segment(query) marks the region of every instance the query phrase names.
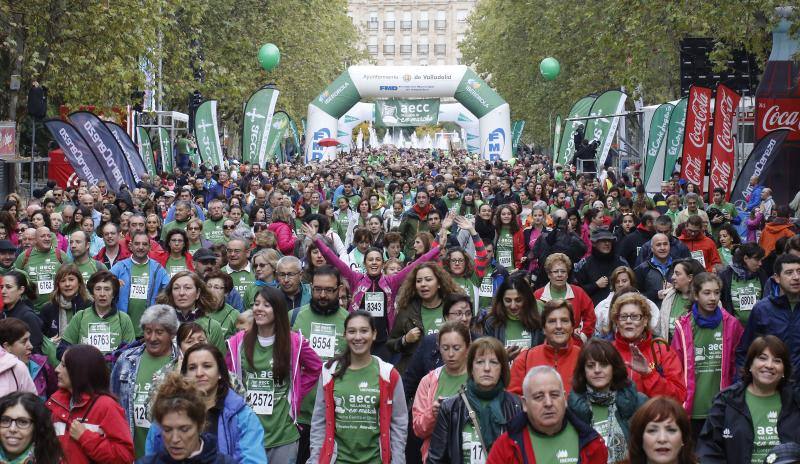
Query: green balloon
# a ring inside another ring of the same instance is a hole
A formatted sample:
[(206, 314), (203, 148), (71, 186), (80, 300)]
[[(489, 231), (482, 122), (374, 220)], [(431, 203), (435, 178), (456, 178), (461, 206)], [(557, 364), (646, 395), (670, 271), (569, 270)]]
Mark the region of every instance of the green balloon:
[(264, 70), (270, 71), (277, 67), (280, 61), (280, 52), (277, 46), (271, 43), (267, 43), (260, 47), (258, 54), (258, 59), (259, 63)]
[(540, 63), (539, 68), (541, 74), (545, 80), (551, 81), (556, 79), (560, 72), (560, 65), (556, 58), (548, 57), (543, 59)]

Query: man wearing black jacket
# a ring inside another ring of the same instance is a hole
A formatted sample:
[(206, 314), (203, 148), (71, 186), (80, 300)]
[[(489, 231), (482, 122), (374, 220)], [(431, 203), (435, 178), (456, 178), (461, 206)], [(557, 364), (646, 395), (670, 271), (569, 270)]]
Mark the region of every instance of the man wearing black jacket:
[(655, 233), (655, 221), (661, 215), (656, 211), (646, 211), (642, 216), (640, 223), (635, 230), (622, 239), (619, 245), (619, 255), (629, 263), (636, 263), (636, 259), (643, 245), (651, 239)]
[(622, 266), (626, 266), (627, 262), (619, 256), (614, 248), (615, 242), (615, 236), (606, 229), (598, 229), (591, 234), (592, 250), (590, 255), (580, 261), (577, 266), (576, 279), (578, 283), (592, 299), (594, 305), (605, 299), (610, 292), (610, 286), (609, 277), (615, 268)]

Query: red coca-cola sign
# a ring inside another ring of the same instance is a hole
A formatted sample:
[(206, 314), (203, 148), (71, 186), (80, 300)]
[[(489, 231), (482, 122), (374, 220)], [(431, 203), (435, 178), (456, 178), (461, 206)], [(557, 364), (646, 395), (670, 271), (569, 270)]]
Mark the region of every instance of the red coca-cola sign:
[(770, 132), (779, 129), (788, 129), (790, 132), (787, 138), (788, 141), (800, 141), (800, 98), (757, 98), (756, 105), (756, 119), (755, 130), (756, 138), (760, 139)]
[(711, 89), (692, 85), (690, 89), (687, 110), (684, 142), (683, 159), (681, 166), (681, 177), (698, 187), (702, 194), (704, 181), (708, 138), (708, 131), (711, 120)]
[(729, 190), (732, 180), (734, 157), (733, 123), (736, 109), (740, 100), (740, 96), (726, 86), (719, 84), (717, 90), (714, 118), (714, 132), (712, 142), (709, 188), (711, 192), (716, 188), (721, 187), (727, 192), (726, 197), (730, 194)]

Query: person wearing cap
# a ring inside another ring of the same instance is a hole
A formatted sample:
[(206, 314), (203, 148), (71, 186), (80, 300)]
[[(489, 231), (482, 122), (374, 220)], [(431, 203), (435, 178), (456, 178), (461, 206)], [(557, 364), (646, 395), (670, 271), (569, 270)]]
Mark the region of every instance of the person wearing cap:
[(8, 240), (0, 240), (0, 275), (4, 275), (14, 269), (13, 263), (16, 258), (17, 248)]
[[(193, 257), (194, 271), (202, 280), (206, 281), (211, 274), (221, 270), (216, 254), (211, 249), (205, 248), (201, 248), (194, 253)], [(225, 302), (241, 313), (244, 309), (243, 297), (234, 286), (230, 291), (226, 292)]]
[(576, 280), (592, 300), (594, 306), (607, 297), (610, 292), (609, 277), (616, 268), (628, 265), (627, 261), (619, 256), (616, 246), (616, 238), (608, 229), (598, 228), (591, 235), (592, 249), (590, 255), (583, 258), (576, 266)]

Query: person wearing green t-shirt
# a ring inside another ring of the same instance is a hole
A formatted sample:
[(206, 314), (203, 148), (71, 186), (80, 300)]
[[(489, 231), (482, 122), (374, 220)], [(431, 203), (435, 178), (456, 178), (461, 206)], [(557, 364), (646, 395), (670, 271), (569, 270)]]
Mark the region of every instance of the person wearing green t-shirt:
[[(340, 307), (338, 296), (338, 292), (341, 285), (340, 276), (336, 269), (326, 265), (316, 269), (312, 278), (312, 294), (310, 303), (292, 311), (292, 330), (298, 330), (309, 342), (311, 347), (323, 362), (325, 362), (342, 353), (346, 346), (344, 335), (344, 322), (348, 315), (347, 309)], [(304, 462), (308, 455), (311, 418), (316, 398), (316, 386), (303, 400), (297, 420), (300, 428), (300, 448), (298, 456), (298, 462)]]
[(685, 367), (687, 380), (687, 395), (684, 406), (691, 416), (693, 430), (701, 430), (709, 411), (713, 399), (718, 392), (732, 384), (736, 375), (735, 352), (744, 330), (736, 318), (719, 306), (722, 283), (716, 274), (702, 272), (692, 278), (692, 293), (694, 297), (689, 313), (679, 318), (675, 325), (675, 332), (671, 345)]
[(224, 354), (228, 353), (222, 326), (213, 318), (208, 316), (216, 306), (216, 299), (197, 274), (187, 271), (182, 271), (171, 278), (164, 292), (159, 297), (159, 302), (167, 304), (175, 308), (177, 317), (180, 322), (194, 321), (201, 326), (206, 334), (208, 342), (218, 348)]
[(422, 378), (414, 396), (412, 412), (413, 428), (415, 435), (424, 440), (422, 447), (422, 461), (426, 460), (430, 444), (430, 440), (433, 433), (441, 404), (446, 399), (456, 396), (467, 380), (468, 374), (466, 366), (467, 356), (471, 338), (468, 327), (459, 321), (449, 321), (442, 326), (438, 335), (438, 351), (442, 359), (443, 366), (433, 370)]
[(84, 282), (88, 282), (89, 278), (96, 272), (108, 269), (105, 265), (89, 256), (89, 245), (86, 233), (81, 230), (72, 233), (69, 238), (70, 248), (72, 256), (73, 262), (79, 269)]
[(202, 229), (203, 231), (203, 222), (197, 218), (193, 218), (188, 221), (186, 231), (188, 242), (188, 251), (191, 256), (199, 249), (203, 248), (206, 244), (209, 248), (213, 243), (203, 239)]
[(125, 313), (119, 312), (113, 305), (119, 295), (119, 280), (108, 271), (99, 271), (90, 278), (87, 285), (89, 291), (94, 301), (93, 305), (76, 313), (70, 321), (60, 340), (57, 353), (61, 354), (70, 346), (76, 344), (87, 344), (95, 347), (106, 355), (135, 340), (135, 331), (129, 316)]
[(722, 299), (721, 303), (723, 307), (734, 314), (743, 326), (747, 325), (751, 313), (755, 305), (764, 295), (764, 284), (768, 278), (762, 267), (762, 262), (764, 258), (764, 251), (757, 243), (749, 242), (737, 246), (729, 266), (722, 269), (719, 273), (723, 283)]
[(232, 280), (229, 275), (221, 271), (211, 271), (205, 278), (206, 286), (215, 300), (215, 310), (208, 313), (207, 316), (218, 323), (222, 329), (223, 333), (223, 339), (227, 340), (231, 336), (236, 332), (236, 321), (240, 313), (225, 301), (225, 296), (232, 290), (233, 286)]
[(208, 204), (208, 213), (207, 218), (203, 223), (203, 237), (213, 243), (216, 244), (224, 243), (226, 240), (223, 227), (225, 219), (224, 214), (224, 206), (222, 201), (218, 199), (213, 199)]
[(498, 288), (496, 300), (491, 314), (485, 319), (483, 329), (484, 335), (495, 337), (507, 348), (509, 357), (512, 361), (518, 356), (522, 349), (533, 347), (543, 342), (544, 336), (538, 315), (537, 302), (534, 298), (533, 291), (526, 279), (521, 276), (515, 276), (511, 278), (506, 278)]
[(175, 220), (171, 222), (166, 223), (162, 228), (160, 237), (162, 241), (167, 241), (167, 233), (172, 230), (177, 229), (181, 230), (185, 232), (190, 217), (190, 213), (192, 206), (190, 202), (182, 200), (175, 202)]
[(691, 259), (683, 259), (674, 263), (671, 279), (672, 282), (671, 287), (665, 290), (665, 295), (660, 308), (660, 318), (663, 324), (667, 324), (666, 327), (662, 326), (661, 331), (667, 338), (671, 342), (675, 329), (675, 322), (682, 316), (687, 313), (691, 299), (691, 286), (694, 277), (704, 271), (703, 267), (698, 261)]
[(186, 231), (179, 229), (172, 229), (167, 232), (165, 241), (168, 247), (168, 255), (161, 259), (164, 261), (161, 263), (167, 272), (168, 276), (171, 277), (182, 271), (193, 270), (191, 266), (191, 258), (188, 252), (188, 237)]
[(36, 229), (35, 239), (32, 248), (21, 253), (14, 262), (14, 267), (26, 273), (38, 292), (38, 296), (34, 304), (34, 309), (38, 312), (48, 301), (55, 288), (54, 278), (66, 256), (57, 249), (52, 249), (52, 233), (48, 228), (43, 226)]
[(331, 460), (335, 451), (337, 463), (368, 463), (401, 461), (404, 456), (408, 414), (400, 375), (394, 367), (371, 354), (372, 344), (377, 336), (377, 330), (369, 313), (359, 310), (348, 315), (344, 324), (347, 347), (343, 353), (327, 363), (318, 386), (311, 427), (311, 449), (309, 462), (326, 462)]
[(515, 253), (514, 241), (521, 239), (522, 233), (513, 210), (509, 205), (506, 204), (499, 207), (495, 215), (495, 220), (496, 236), (494, 245), (494, 254), (498, 263), (507, 269), (516, 269), (520, 264), (515, 257)]
[(229, 274), (233, 280), (234, 286), (240, 295), (245, 295), (248, 288), (254, 284), (255, 278), (251, 265), (248, 259), (248, 252), (250, 245), (246, 239), (237, 238), (228, 241), (226, 247), (228, 258), (228, 263), (222, 270)]

